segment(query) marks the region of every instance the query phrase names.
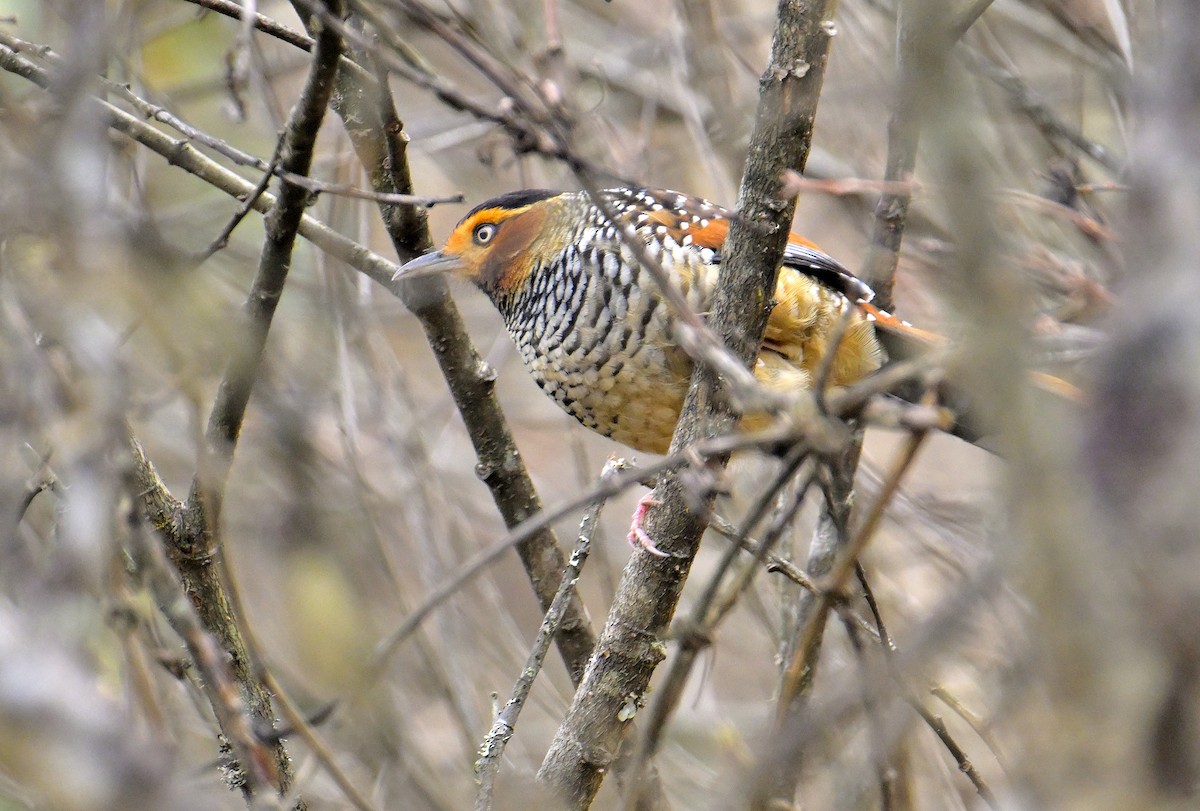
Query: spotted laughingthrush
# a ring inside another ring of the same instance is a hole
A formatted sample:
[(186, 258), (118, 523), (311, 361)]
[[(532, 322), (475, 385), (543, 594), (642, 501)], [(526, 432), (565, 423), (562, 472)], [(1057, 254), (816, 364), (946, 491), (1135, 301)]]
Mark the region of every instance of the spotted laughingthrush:
[[(402, 266), (397, 279), (447, 271), (474, 282), (495, 304), (536, 383), (567, 412), (586, 427), (640, 451), (666, 452), (690, 382), (692, 361), (672, 336), (673, 316), (658, 287), (605, 213), (587, 193), (534, 190), (511, 192), (479, 204), (458, 223), (441, 250), (426, 254)], [(827, 368), (829, 385), (849, 385), (879, 367), (881, 354), (871, 322), (886, 315), (870, 306), (871, 289), (811, 243), (792, 233), (785, 250), (765, 335), (754, 369), (757, 378), (774, 389), (809, 389), (846, 307), (856, 308)], [(617, 220), (628, 226), (677, 283), (695, 312), (705, 313), (716, 286), (732, 212), (701, 199), (665, 190), (617, 187), (600, 193)], [(646, 502), (640, 506), (629, 538), (651, 551), (656, 551), (639, 526)]]

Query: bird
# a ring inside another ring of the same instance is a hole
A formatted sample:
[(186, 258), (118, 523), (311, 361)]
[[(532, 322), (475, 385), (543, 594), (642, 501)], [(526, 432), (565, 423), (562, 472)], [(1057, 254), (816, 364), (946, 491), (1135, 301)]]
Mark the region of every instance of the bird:
[[(559, 406), (586, 427), (640, 452), (666, 453), (690, 382), (693, 362), (675, 338), (675, 316), (649, 272), (621, 236), (626, 226), (680, 289), (695, 312), (706, 313), (718, 281), (733, 211), (700, 198), (665, 189), (623, 187), (599, 191), (604, 208), (586, 191), (519, 190), (500, 195), (475, 206), (450, 233), (442, 248), (409, 261), (396, 272), (396, 280), (446, 273), (463, 278), (482, 290), (497, 308), (534, 381)], [(755, 378), (774, 390), (811, 389), (846, 310), (852, 311), (827, 367), (828, 386), (848, 386), (878, 369), (883, 356), (873, 325), (893, 316), (871, 305), (872, 289), (813, 243), (792, 232), (786, 244), (764, 338), (754, 363)], [(639, 505), (629, 540), (657, 552), (639, 525), (649, 501)], [(744, 415), (742, 428), (764, 425), (767, 415)]]

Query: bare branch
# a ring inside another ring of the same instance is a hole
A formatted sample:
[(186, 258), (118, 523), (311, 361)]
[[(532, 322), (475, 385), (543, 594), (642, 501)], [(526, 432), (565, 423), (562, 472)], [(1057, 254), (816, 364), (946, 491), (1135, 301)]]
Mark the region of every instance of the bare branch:
[[(281, 24), (269, 17), (255, 12), (251, 18), (254, 28), (295, 46), (305, 51), (311, 51), (314, 46), (314, 40), (306, 35)], [(237, 20), (244, 20), (247, 9), (229, 0), (188, 0), (186, 1)]]
[[(679, 638), (679, 646), (645, 714), (647, 718), (632, 757), (634, 765), (647, 763), (656, 751), (669, 716), (675, 711), (682, 696), (684, 686), (700, 652), (712, 642), (719, 626), (751, 584), (763, 563), (795, 517), (816, 478), (816, 470), (806, 446), (798, 444), (790, 450), (780, 472), (751, 508), (741, 530), (724, 556), (686, 620), (675, 623), (681, 626), (674, 635)], [(751, 550), (753, 555), (721, 595), (718, 589), (737, 557), (748, 534), (764, 518), (783, 489), (794, 480), (798, 483), (785, 504), (777, 510), (761, 542)], [(628, 789), (627, 807), (637, 807), (640, 781), (635, 779)], [(805, 462), (809, 463), (807, 475), (800, 472)], [(641, 777), (638, 769), (634, 777)]]
[[(572, 807), (588, 806), (617, 750), (631, 716), (626, 707), (642, 702), (649, 679), (664, 653), (653, 643), (671, 619), (704, 528), (704, 520), (690, 509), (688, 486), (671, 475), (655, 489), (660, 506), (650, 511), (646, 529), (668, 557), (639, 554), (632, 558), (623, 575), (610, 616), (583, 681), (542, 765), (538, 778)], [(732, 223), (722, 272), (708, 323), (746, 366), (757, 356), (794, 207), (775, 198), (782, 168), (803, 168), (830, 41), (827, 21), (832, 4), (818, 3), (813, 8), (781, 4), (770, 63), (761, 83), (759, 107), (737, 217)], [(729, 406), (716, 400), (717, 376), (703, 365), (697, 367), (671, 447), (675, 451), (703, 437), (729, 432), (735, 420)]]
[(778, 720), (782, 721), (790, 710), (790, 706), (802, 689), (803, 682), (811, 676), (813, 665), (812, 657), (826, 616), (834, 601), (855, 573), (860, 555), (870, 541), (887, 505), (913, 461), (927, 434), (918, 432), (911, 435), (901, 450), (876, 499), (826, 577), (816, 595), (817, 608), (811, 615), (800, 636), (801, 641), (787, 666), (779, 703)]
[[(433, 278), (398, 284), (388, 278), (387, 285), (419, 319), (479, 457), (476, 472), (487, 485), (507, 527), (512, 528), (541, 512), (543, 506), (526, 470), (494, 392), (495, 372), (484, 362), (472, 344), (444, 280)], [(413, 185), (407, 158), (407, 136), (387, 89), (386, 74), (380, 73), (374, 88), (362, 84), (356, 73), (342, 71), (332, 107), (342, 118), (356, 151), (377, 192), (411, 194)], [(516, 548), (543, 610), (549, 610), (566, 560), (555, 533), (546, 524)], [(556, 643), (573, 682), (577, 682), (596, 639), (579, 597), (573, 595)], [(412, 206), (384, 204), (381, 212), (396, 252), (408, 259), (428, 250), (432, 244), (424, 212)]]
[[(181, 576), (203, 626), (216, 636), (233, 660), (233, 672), (256, 717), (269, 726), (274, 720), (269, 695), (249, 670), (248, 657), (229, 598), (209, 558), (220, 553), (219, 534), (220, 511), (230, 465), (246, 407), (257, 372), (270, 323), (290, 267), (291, 253), (307, 200), (306, 190), (286, 184), (267, 215), (267, 240), (246, 306), (248, 332), (221, 383), (188, 501), (180, 505), (167, 492), (137, 443), (133, 442), (140, 501), (155, 526)], [(318, 38), (310, 74), (283, 137), (280, 164), (286, 171), (305, 175), (311, 166), (313, 148), (331, 89), (341, 46), (336, 34), (327, 32)], [(291, 780), (290, 762), (280, 742), (274, 746), (275, 770), (269, 776), (255, 773), (256, 763), (241, 762), (249, 778), (247, 789), (251, 794), (264, 785), (276, 784), (281, 794), (288, 791)], [(217, 714), (224, 724), (236, 722), (236, 716)], [(239, 757), (255, 757), (253, 750), (239, 749)], [(237, 737), (235, 730), (225, 729), (231, 740)], [(194, 656), (204, 652), (197, 646)]]
[[(166, 560), (161, 547), (156, 545), (143, 533), (140, 516), (135, 513), (129, 517), (134, 544), (134, 561), (163, 615), (183, 640), (201, 677), (200, 682), (222, 732), (236, 757), (237, 767), (230, 778), (231, 785), (241, 789), (247, 797), (270, 803), (272, 788), (283, 784), (288, 779), (277, 771), (280, 762), (256, 735), (236, 677), (222, 648), (210, 632), (204, 627), (181, 582)], [(276, 800), (273, 807), (282, 808)]]
[[(255, 186), (203, 155), (186, 141), (173, 138), (134, 116), (104, 101), (94, 100), (106, 124), (142, 144), (175, 165), (233, 197), (243, 200), (254, 198)], [(297, 232), (322, 250), (387, 287), (392, 284), (391, 279), (400, 266), (335, 231), (311, 216), (304, 215)], [(0, 68), (28, 79), (44, 89), (49, 86), (50, 78), (46, 71), (29, 61), (7, 46), (4, 33), (0, 31)], [(275, 205), (276, 199), (272, 194), (265, 193), (258, 196), (252, 207), (263, 214)]]
[[(474, 806), (477, 811), (490, 811), (494, 804), (494, 783), (505, 748), (515, 731), (517, 721), (544, 660), (550, 644), (568, 610), (569, 600), (589, 554), (593, 537), (604, 501), (599, 499), (589, 506), (581, 522), (578, 538), (553, 601), (546, 613), (524, 667), (508, 699), (498, 714), (480, 749), (481, 755), (474, 767), (480, 783)], [(601, 482), (627, 467), (623, 459), (610, 459), (605, 465), (600, 477)]]

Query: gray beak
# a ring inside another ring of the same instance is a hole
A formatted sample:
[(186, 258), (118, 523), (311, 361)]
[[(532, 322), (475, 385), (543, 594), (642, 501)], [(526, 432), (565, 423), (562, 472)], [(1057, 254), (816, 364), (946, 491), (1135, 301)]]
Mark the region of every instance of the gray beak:
[(393, 281), (428, 276), (443, 273), (457, 269), (462, 266), (458, 257), (444, 255), (441, 251), (434, 251), (418, 257), (404, 264), (393, 276)]

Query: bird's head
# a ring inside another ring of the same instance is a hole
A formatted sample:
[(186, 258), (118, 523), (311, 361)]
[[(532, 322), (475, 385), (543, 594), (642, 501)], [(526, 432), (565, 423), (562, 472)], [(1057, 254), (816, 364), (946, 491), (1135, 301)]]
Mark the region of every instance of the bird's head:
[(526, 280), (541, 256), (548, 248), (549, 219), (555, 214), (555, 202), (562, 193), (541, 189), (532, 189), (512, 192), (490, 199), (470, 211), (453, 230), (441, 250), (430, 252), (403, 265), (393, 279), (404, 279), (449, 272), (470, 281), (494, 297), (516, 290)]

